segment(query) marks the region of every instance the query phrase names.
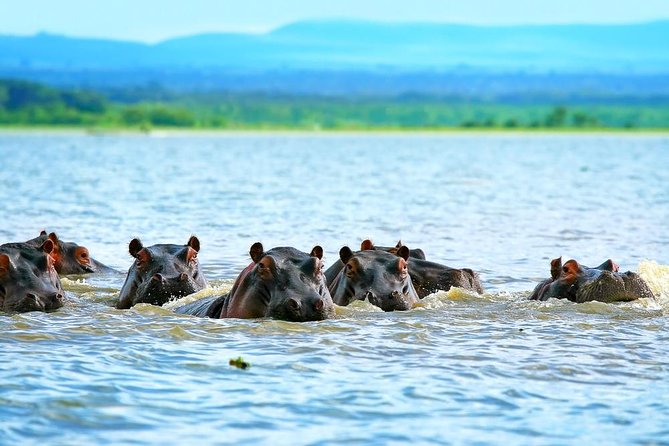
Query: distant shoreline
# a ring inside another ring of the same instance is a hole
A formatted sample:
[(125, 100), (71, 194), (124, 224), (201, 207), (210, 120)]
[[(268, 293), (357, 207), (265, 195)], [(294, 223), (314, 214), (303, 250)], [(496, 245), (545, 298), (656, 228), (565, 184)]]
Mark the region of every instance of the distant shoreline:
[(102, 128), (96, 128), (49, 126), (0, 126), (0, 134), (4, 135), (13, 134), (39, 134), (97, 136), (164, 136), (197, 135), (202, 136), (231, 135), (270, 135), (274, 134), (285, 135), (351, 135), (422, 135), (503, 135), (595, 135), (646, 136), (669, 136), (669, 128), (644, 129), (636, 128), (632, 129), (624, 128), (600, 128), (586, 129), (564, 128), (553, 129), (539, 128), (437, 128), (369, 128), (365, 129), (355, 128), (324, 129), (282, 128), (257, 127), (253, 128), (190, 128), (186, 127), (156, 128), (148, 130), (126, 127)]

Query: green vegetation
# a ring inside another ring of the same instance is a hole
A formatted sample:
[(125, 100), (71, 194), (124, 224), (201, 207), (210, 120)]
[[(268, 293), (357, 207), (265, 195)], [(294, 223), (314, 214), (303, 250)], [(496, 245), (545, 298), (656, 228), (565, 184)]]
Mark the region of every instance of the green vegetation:
[(250, 363), (246, 361), (240, 356), (236, 358), (234, 358), (229, 360), (229, 365), (234, 367), (239, 368), (244, 370), (249, 368), (251, 365)]
[(128, 90), (108, 96), (88, 90), (61, 90), (26, 81), (0, 80), (0, 126), (51, 126), (97, 128), (129, 128), (143, 130), (155, 128), (352, 130), (387, 129), (442, 129), (455, 128), (478, 129), (669, 129), (669, 108), (665, 102), (600, 103), (554, 104), (517, 104), (446, 98), (402, 96), (398, 97), (337, 97), (207, 93), (168, 94), (158, 98)]

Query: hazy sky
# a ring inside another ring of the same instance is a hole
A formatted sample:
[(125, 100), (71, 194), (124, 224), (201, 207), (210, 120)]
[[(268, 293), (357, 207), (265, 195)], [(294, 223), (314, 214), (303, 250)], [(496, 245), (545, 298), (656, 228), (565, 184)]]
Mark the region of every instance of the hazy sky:
[(263, 32), (284, 24), (303, 19), (326, 18), (349, 18), (385, 21), (419, 21), (484, 24), (555, 23), (607, 23), (636, 22), (669, 18), (669, 0), (380, 0), (376, 1), (360, 0), (115, 0), (108, 1), (91, 0), (4, 0), (0, 15), (0, 34), (32, 34), (41, 31), (78, 36), (106, 37), (130, 40), (156, 41), (170, 37), (204, 32), (243, 31)]

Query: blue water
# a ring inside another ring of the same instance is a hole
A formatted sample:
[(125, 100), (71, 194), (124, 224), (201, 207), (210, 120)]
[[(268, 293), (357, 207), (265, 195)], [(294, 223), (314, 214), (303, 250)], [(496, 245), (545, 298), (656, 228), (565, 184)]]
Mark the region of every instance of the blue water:
[[(0, 242), (27, 240), (44, 228), (88, 247), (95, 258), (123, 272), (115, 276), (64, 279), (67, 304), (56, 313), (0, 314), (0, 444), (135, 444), (236, 443), (304, 444), (355, 443), (530, 444), (669, 444), (669, 172), (668, 136), (352, 134), (325, 136), (282, 134), (110, 136), (4, 133), (0, 135), (0, 202), (3, 209)], [(402, 239), (408, 246), (422, 248), (430, 260), (479, 271), (487, 294), (478, 297), (458, 290), (428, 296), (416, 310), (384, 314), (365, 302), (338, 309), (335, 320), (301, 324), (267, 320), (208, 320), (173, 314), (172, 309), (141, 305), (125, 312), (112, 307), (131, 261), (126, 245), (134, 236), (146, 243), (185, 243), (192, 233), (202, 240), (200, 260), (213, 287), (200, 296), (224, 290), (247, 263), (250, 244), (261, 240), (266, 247), (291, 245), (308, 252), (315, 243), (324, 246), (326, 265), (334, 261), (342, 245), (356, 246), (367, 237), (384, 246)], [(625, 270), (639, 271), (659, 298), (618, 305), (524, 300), (537, 281), (549, 275), (549, 259), (562, 255), (592, 265), (611, 257)], [(247, 371), (229, 367), (228, 360), (241, 355), (253, 365)]]

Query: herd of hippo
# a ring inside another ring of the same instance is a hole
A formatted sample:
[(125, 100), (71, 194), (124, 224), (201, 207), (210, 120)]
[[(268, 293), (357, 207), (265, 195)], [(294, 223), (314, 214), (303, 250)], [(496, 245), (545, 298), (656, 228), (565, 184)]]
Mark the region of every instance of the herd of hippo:
[[(336, 262), (324, 271), (322, 247), (316, 246), (308, 253), (289, 247), (277, 247), (266, 250), (261, 243), (254, 243), (250, 248), (251, 263), (239, 273), (231, 290), (224, 295), (207, 297), (175, 309), (178, 313), (215, 318), (257, 318), (268, 317), (291, 321), (310, 321), (327, 319), (334, 314), (334, 304), (344, 306), (356, 300), (366, 300), (386, 311), (409, 310), (424, 297), (439, 290), (447, 291), (453, 286), (483, 294), (483, 289), (477, 273), (467, 268), (457, 269), (426, 260), (422, 249), (410, 249), (399, 242), (395, 247), (380, 247), (365, 239), (358, 252), (343, 246)], [(74, 243), (61, 241), (56, 234), (43, 232), (37, 237), (27, 241), (0, 245), (0, 310), (7, 312), (52, 311), (64, 305), (64, 293), (59, 276), (115, 272), (91, 257), (87, 248)], [(144, 246), (138, 238), (129, 242), (129, 253), (135, 260), (129, 270), (117, 303), (118, 309), (127, 309), (139, 303), (159, 305), (199, 291), (208, 286), (199, 262), (200, 240), (192, 235), (185, 245), (163, 244)], [(586, 267), (573, 260), (563, 263), (560, 258), (551, 261), (551, 277), (538, 284), (530, 296), (531, 300), (566, 299), (576, 302), (596, 301), (615, 302), (655, 297), (639, 274), (632, 272), (619, 273), (619, 266), (610, 259), (596, 267)]]

